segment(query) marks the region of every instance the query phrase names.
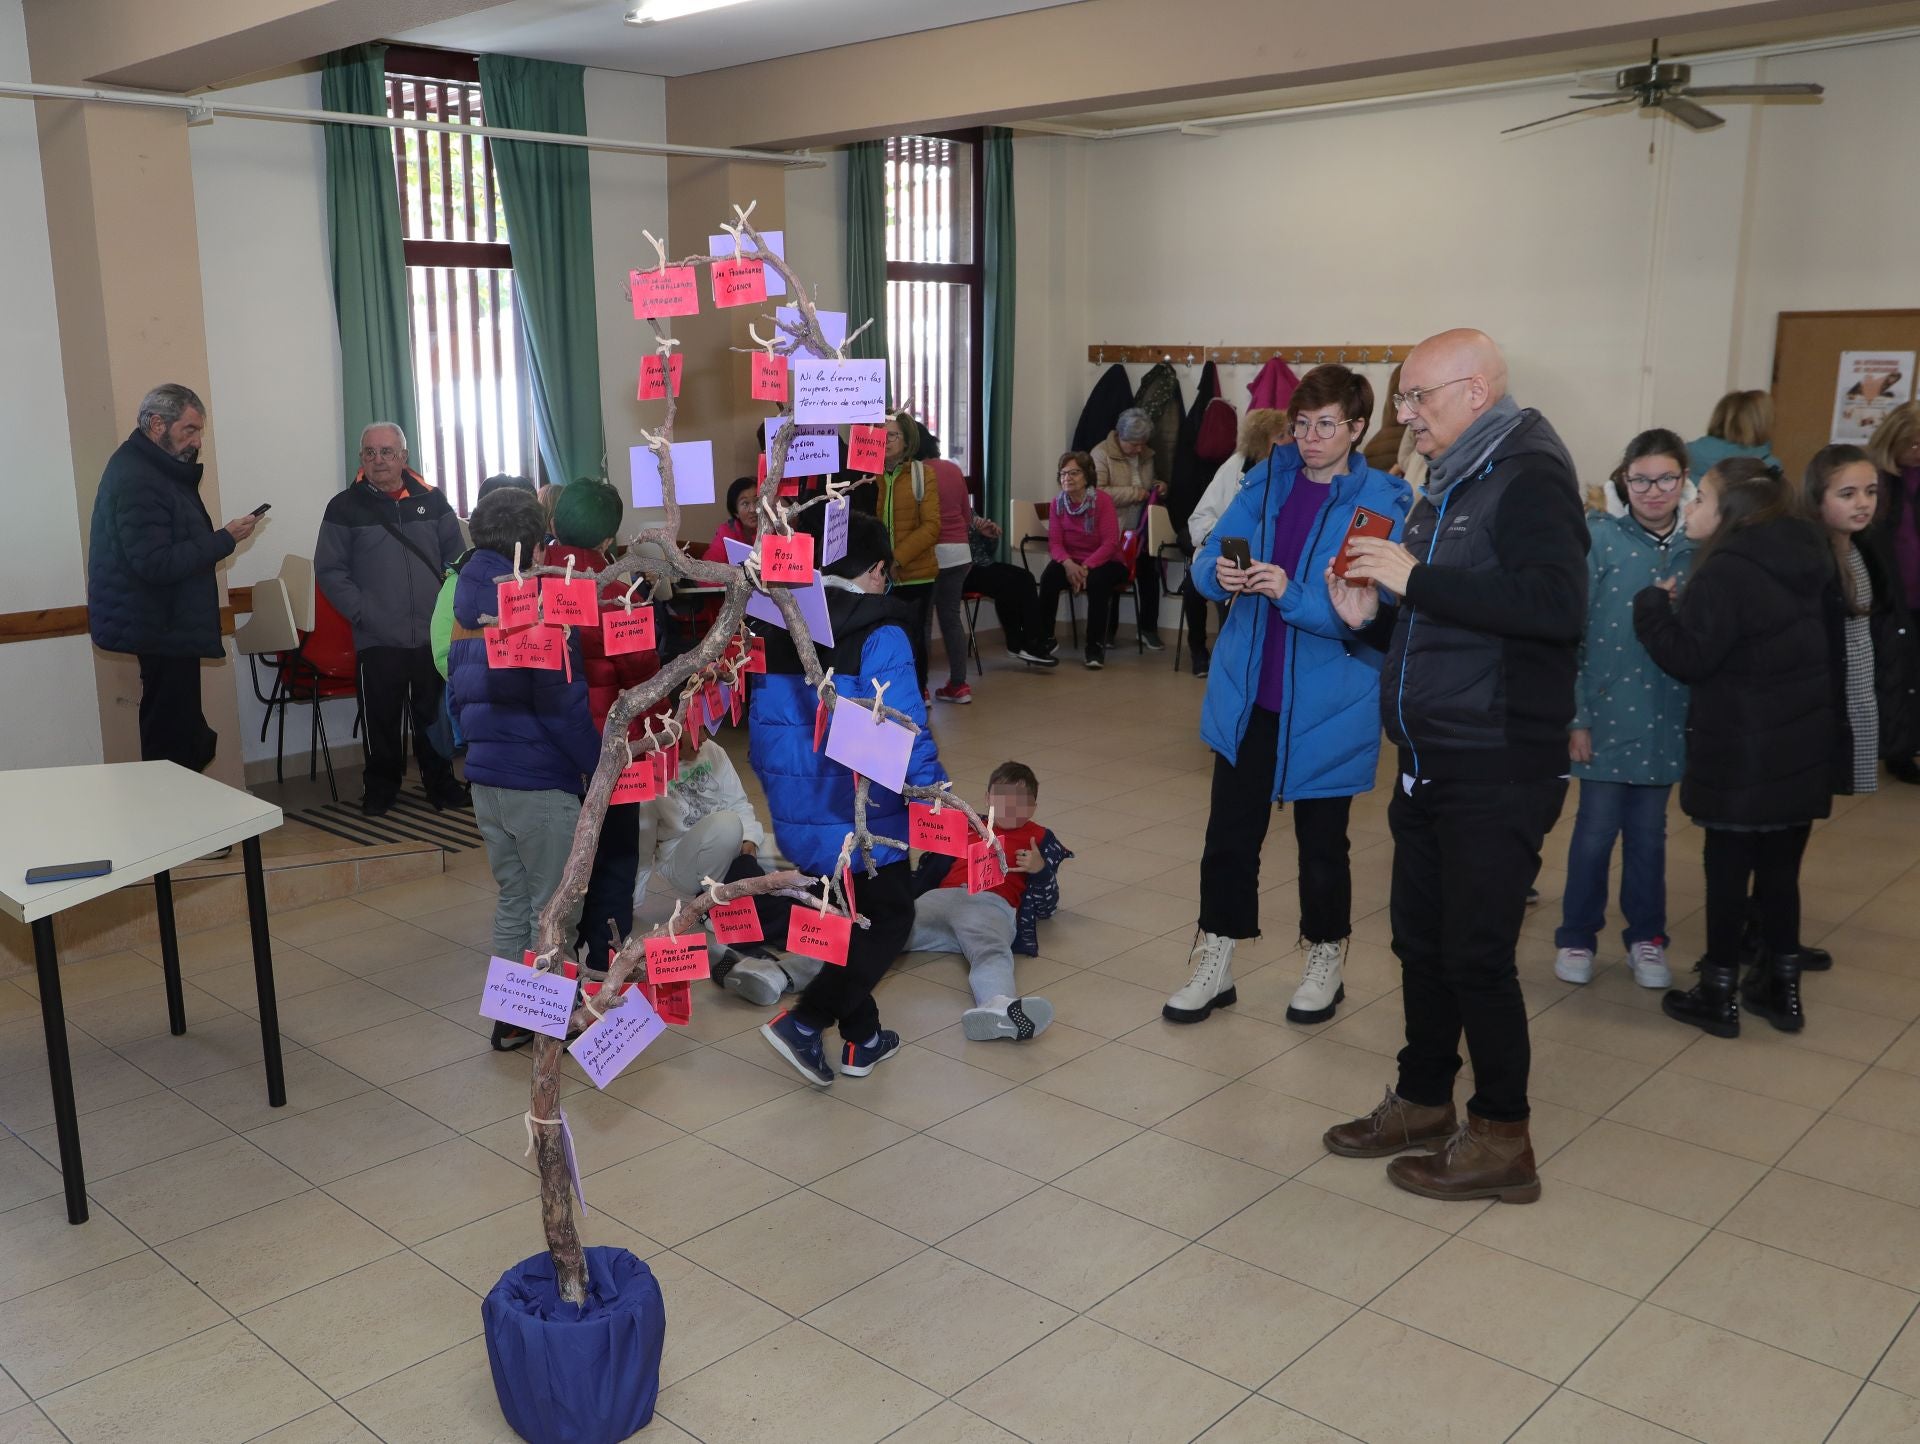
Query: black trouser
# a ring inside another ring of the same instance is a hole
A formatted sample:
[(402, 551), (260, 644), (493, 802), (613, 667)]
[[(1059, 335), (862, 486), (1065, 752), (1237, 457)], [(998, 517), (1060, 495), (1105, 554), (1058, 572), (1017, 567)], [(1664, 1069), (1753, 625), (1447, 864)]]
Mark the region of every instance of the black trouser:
[(1542, 840), (1559, 815), (1568, 788), (1565, 778), (1508, 783), (1444, 780), (1418, 782), (1410, 795), (1396, 776), (1388, 816), (1394, 843), (1390, 912), (1394, 951), (1401, 961), (1407, 1044), (1399, 1054), (1398, 1094), (1418, 1106), (1442, 1106), (1451, 1102), (1463, 1029), (1477, 1086), (1468, 1110), (1493, 1122), (1526, 1120), (1530, 1048), (1526, 1011), (1514, 960), (1527, 889), (1537, 869)]
[[(1216, 756), (1202, 865), (1199, 925), (1204, 931), (1237, 940), (1259, 936), (1258, 904), (1261, 849), (1270, 824), (1278, 745), (1278, 716), (1272, 711), (1254, 706), (1234, 764)], [(1340, 941), (1350, 934), (1351, 882), (1347, 829), (1351, 796), (1295, 800), (1293, 818), (1299, 862), (1300, 935), (1310, 943)]]
[[(1136, 614), (1136, 631), (1145, 636), (1158, 636), (1159, 608), (1161, 585), (1157, 562), (1145, 553), (1144, 547), (1136, 565), (1135, 586)], [(1109, 634), (1113, 631), (1118, 621), (1117, 608), (1109, 620)]]
[(988, 565), (975, 564), (965, 577), (964, 592), (982, 594), (991, 600), (1002, 629), (1005, 644), (1010, 651), (1026, 650), (1035, 638), (1047, 634), (1047, 628), (1041, 623), (1037, 583), (1026, 568), (1008, 563), (993, 563)]
[(167, 760), (198, 773), (213, 761), (217, 746), (217, 735), (207, 724), (203, 715), (199, 658), (138, 654), (142, 689), (138, 717), (142, 760)]
[[(1121, 562), (1108, 562), (1089, 569), (1085, 587), (1087, 611), (1085, 640), (1089, 648), (1104, 648), (1114, 590), (1125, 582), (1126, 570)], [(1043, 572), (1039, 585), (1039, 614), (1037, 639), (1049, 644), (1053, 644), (1059, 598), (1069, 587), (1064, 565), (1056, 560), (1050, 562)]]
[(359, 681), (366, 734), (366, 784), (370, 794), (396, 793), (404, 771), (402, 727), (410, 715), (415, 750), (423, 780), (429, 782), (451, 776), (450, 764), (431, 743), (430, 734), (439, 712), (445, 683), (435, 666), (430, 645), (415, 648), (379, 647), (361, 649), (358, 654)]
[(876, 876), (870, 878), (855, 860), (855, 908), (870, 920), (869, 928), (853, 927), (846, 966), (826, 965), (790, 1011), (806, 1026), (820, 1030), (836, 1023), (845, 1041), (865, 1044), (879, 1028), (881, 1018), (871, 993), (906, 946), (914, 923), (914, 900), (909, 863), (903, 859), (879, 868)]
[[(793, 899), (770, 894), (754, 895), (753, 902), (766, 945), (781, 947), (785, 945), (789, 915), (796, 903)], [(722, 882), (735, 882), (767, 875), (767, 870), (756, 857), (742, 852), (727, 869)], [(856, 879), (856, 889), (860, 889), (860, 882)], [(857, 900), (864, 902), (863, 894)]]
[(639, 871), (640, 803), (609, 804), (604, 818), (584, 899), (576, 939), (576, 954), (586, 966), (606, 967), (605, 949), (610, 945), (609, 923), (613, 931), (611, 946), (616, 946), (632, 932), (635, 888)]
[(1749, 916), (1757, 924), (1763, 946), (1775, 956), (1800, 951), (1800, 909), (1799, 876), (1802, 857), (1810, 834), (1810, 823), (1795, 826), (1756, 832), (1704, 827), (1704, 868), (1706, 884), (1707, 961), (1724, 966), (1737, 966), (1744, 954), (1743, 936)]
[[(1207, 625), (1208, 601), (1200, 592), (1190, 579), (1183, 589), (1182, 606), (1189, 647), (1196, 660), (1208, 657)], [(1222, 627), (1228, 610), (1224, 603), (1214, 603)]]
[(927, 690), (930, 640), (933, 619), (934, 581), (894, 586), (892, 595), (906, 604), (911, 611), (908, 627), (918, 685), (923, 693)]

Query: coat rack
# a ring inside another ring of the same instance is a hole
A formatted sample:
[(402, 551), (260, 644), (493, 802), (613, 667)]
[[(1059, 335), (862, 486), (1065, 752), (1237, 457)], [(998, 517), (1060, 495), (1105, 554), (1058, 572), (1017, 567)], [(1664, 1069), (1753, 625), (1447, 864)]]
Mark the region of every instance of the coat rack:
[(1087, 349), (1087, 361), (1100, 365), (1116, 363), (1169, 363), (1177, 365), (1198, 366), (1210, 361), (1220, 365), (1261, 365), (1278, 357), (1295, 370), (1330, 363), (1354, 365), (1390, 365), (1403, 360), (1412, 347), (1408, 344), (1350, 343), (1311, 345), (1214, 346), (1162, 344), (1090, 344)]

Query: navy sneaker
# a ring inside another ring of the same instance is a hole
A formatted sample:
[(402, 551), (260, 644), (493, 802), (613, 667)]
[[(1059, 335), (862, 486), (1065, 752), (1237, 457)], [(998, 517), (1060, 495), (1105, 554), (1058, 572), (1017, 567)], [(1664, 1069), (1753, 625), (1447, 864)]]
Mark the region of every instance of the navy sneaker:
[[(834, 1074), (825, 1057), (821, 1033), (806, 1034), (800, 1027), (789, 1011), (782, 1011), (759, 1030), (776, 1052), (787, 1061), (809, 1082), (819, 1086), (829, 1086), (834, 1080)], [(894, 1046), (899, 1046), (896, 1036)]]
[(897, 1033), (882, 1028), (872, 1046), (844, 1042), (840, 1071), (849, 1076), (867, 1076), (881, 1062), (895, 1055), (900, 1049), (901, 1041)]

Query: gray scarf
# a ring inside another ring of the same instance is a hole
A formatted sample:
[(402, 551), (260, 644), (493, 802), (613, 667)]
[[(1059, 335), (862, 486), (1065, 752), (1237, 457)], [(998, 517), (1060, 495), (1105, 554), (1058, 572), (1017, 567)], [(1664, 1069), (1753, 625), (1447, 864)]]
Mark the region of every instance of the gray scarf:
[(1506, 437), (1524, 419), (1520, 406), (1507, 394), (1488, 407), (1442, 454), (1429, 459), (1425, 494), (1436, 503), (1458, 481), (1478, 471)]

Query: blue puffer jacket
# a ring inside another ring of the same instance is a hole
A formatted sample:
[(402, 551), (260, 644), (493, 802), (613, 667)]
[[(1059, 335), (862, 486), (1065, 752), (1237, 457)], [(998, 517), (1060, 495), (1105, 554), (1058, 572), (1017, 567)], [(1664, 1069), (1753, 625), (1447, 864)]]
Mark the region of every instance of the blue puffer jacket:
[[(484, 638), (456, 637), (449, 650), (448, 701), (455, 722), (467, 743), (466, 776), (470, 782), (513, 790), (556, 790), (584, 796), (585, 780), (598, 766), (601, 738), (590, 716), (585, 668), (578, 636), (568, 635), (570, 672), (523, 668), (489, 668)], [(479, 616), (497, 611), (497, 578), (512, 571), (512, 562), (495, 551), (475, 550), (459, 574), (454, 599), (454, 618), (461, 628), (477, 629)]]
[[(816, 875), (830, 871), (853, 824), (854, 792), (851, 770), (812, 748), (817, 696), (806, 682), (785, 631), (771, 630), (768, 640), (768, 673), (750, 689), (749, 760), (765, 791), (778, 849), (799, 869)], [(876, 680), (888, 683), (884, 702), (911, 717), (918, 725), (906, 774), (911, 785), (934, 785), (946, 779), (926, 717), (906, 630), (908, 612), (896, 598), (849, 589), (828, 577), (826, 593), (836, 646), (821, 651), (822, 666), (833, 665), (836, 690), (850, 698), (871, 698)], [(874, 833), (900, 839), (907, 837), (906, 803), (902, 796), (875, 783), (869, 788), (868, 827)], [(875, 845), (873, 862), (883, 866), (906, 857), (900, 850)]]
[(1632, 517), (1590, 514), (1589, 586), (1586, 631), (1580, 648), (1575, 717), (1568, 726), (1592, 730), (1594, 761), (1572, 767), (1580, 779), (1661, 787), (1680, 781), (1684, 770), (1689, 689), (1655, 665), (1634, 631), (1634, 597), (1644, 589), (1670, 577), (1685, 579), (1693, 560), (1693, 545), (1679, 524), (1665, 541), (1654, 539)]
[[(1350, 472), (1334, 479), (1298, 566), (1277, 608), (1289, 631), (1274, 800), (1353, 796), (1372, 789), (1380, 744), (1379, 698), (1381, 653), (1362, 644), (1332, 610), (1322, 577), (1342, 545), (1358, 506), (1392, 517), (1396, 538), (1413, 499), (1405, 481), (1368, 467), (1357, 451), (1349, 459)], [(1234, 763), (1257, 696), (1267, 628), (1275, 604), (1262, 597), (1242, 595), (1230, 610), (1213, 653), (1201, 721), (1202, 740), (1220, 756)], [(1245, 537), (1256, 561), (1270, 557), (1275, 521), (1301, 470), (1297, 446), (1282, 445), (1247, 473), (1236, 496), (1193, 560), (1193, 578), (1202, 595), (1219, 602), (1228, 596), (1214, 578), (1222, 537)]]
[(137, 430), (114, 452), (103, 472), (91, 519), (87, 588), (89, 632), (95, 644), (105, 651), (155, 655), (217, 658), (223, 654), (215, 564), (236, 549), (232, 534), (213, 525), (198, 492), (204, 467), (172, 457)]

